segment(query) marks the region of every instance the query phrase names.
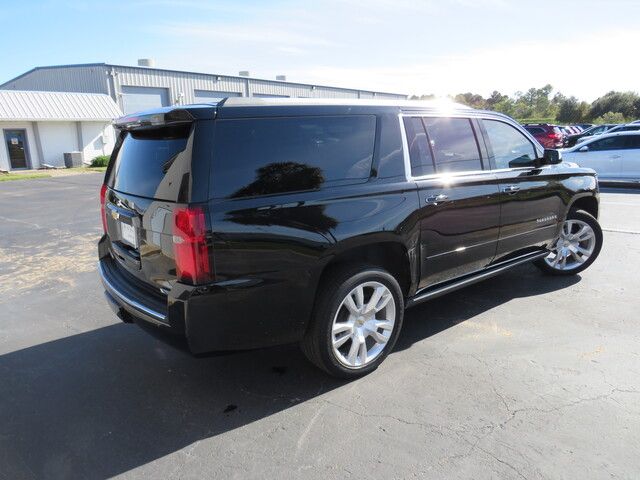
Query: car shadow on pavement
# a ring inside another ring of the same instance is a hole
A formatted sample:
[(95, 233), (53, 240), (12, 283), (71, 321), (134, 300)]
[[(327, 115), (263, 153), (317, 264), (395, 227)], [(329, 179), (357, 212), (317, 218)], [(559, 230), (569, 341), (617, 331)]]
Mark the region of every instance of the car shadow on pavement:
[[(107, 478), (126, 472), (184, 448), (202, 439), (213, 437), (265, 418), (346, 384), (328, 377), (308, 363), (295, 345), (198, 359), (167, 346), (146, 334), (134, 325), (116, 324), (9, 353), (0, 357), (0, 462), (3, 478)], [(538, 294), (570, 286), (580, 278), (546, 278), (525, 267), (410, 310), (396, 350), (400, 350), (513, 298)]]

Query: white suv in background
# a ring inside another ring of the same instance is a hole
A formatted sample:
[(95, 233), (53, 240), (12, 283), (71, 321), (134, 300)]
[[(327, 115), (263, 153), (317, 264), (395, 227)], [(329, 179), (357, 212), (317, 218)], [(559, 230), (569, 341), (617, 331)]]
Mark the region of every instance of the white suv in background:
[(563, 160), (576, 163), (580, 166), (594, 169), (597, 173), (599, 178), (607, 180), (627, 180), (631, 179), (640, 180), (640, 131), (624, 131), (626, 132), (610, 133), (599, 135), (562, 151)]

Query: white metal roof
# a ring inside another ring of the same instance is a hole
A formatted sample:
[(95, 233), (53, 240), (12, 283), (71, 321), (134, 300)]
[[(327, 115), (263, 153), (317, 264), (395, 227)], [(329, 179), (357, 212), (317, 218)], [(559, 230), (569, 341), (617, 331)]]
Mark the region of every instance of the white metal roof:
[(109, 121), (122, 115), (121, 111), (112, 98), (104, 94), (60, 92), (19, 91), (11, 90), (0, 90), (0, 121), (10, 120), (17, 121)]

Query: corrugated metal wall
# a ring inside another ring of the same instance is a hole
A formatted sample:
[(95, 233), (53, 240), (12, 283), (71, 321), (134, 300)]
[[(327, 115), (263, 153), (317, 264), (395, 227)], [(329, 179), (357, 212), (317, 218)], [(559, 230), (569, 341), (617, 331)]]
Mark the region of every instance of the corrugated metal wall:
[(122, 86), (161, 87), (168, 88), (170, 93), (170, 103), (175, 104), (195, 103), (194, 90), (217, 91), (236, 92), (246, 96), (246, 82), (242, 79), (238, 79), (230, 77), (218, 77), (214, 75), (195, 74), (186, 72), (177, 72), (142, 68), (116, 67), (116, 89), (120, 94)]
[(2, 89), (68, 92), (95, 93), (109, 94), (108, 78), (104, 66), (99, 65), (95, 66), (61, 67), (37, 69), (23, 76), (8, 82)]
[(116, 75), (115, 88), (120, 94), (122, 86), (163, 87), (169, 89), (172, 104), (188, 104), (196, 101), (194, 94), (194, 90), (232, 92), (244, 96), (264, 95), (283, 96), (297, 98), (359, 98), (406, 99), (406, 95), (373, 92), (333, 87), (317, 86), (239, 77), (232, 77), (184, 72), (179, 72), (145, 68), (127, 67), (115, 67)]
[(267, 95), (308, 98), (361, 98), (406, 99), (406, 95), (382, 93), (333, 87), (319, 86), (247, 78), (156, 69), (152, 68), (102, 65), (90, 66), (66, 66), (37, 69), (7, 83), (3, 88), (22, 90), (90, 92), (110, 94), (123, 109), (122, 86), (153, 87), (160, 87), (169, 89), (169, 103), (174, 104), (187, 104), (196, 102), (194, 90), (232, 92), (242, 96)]

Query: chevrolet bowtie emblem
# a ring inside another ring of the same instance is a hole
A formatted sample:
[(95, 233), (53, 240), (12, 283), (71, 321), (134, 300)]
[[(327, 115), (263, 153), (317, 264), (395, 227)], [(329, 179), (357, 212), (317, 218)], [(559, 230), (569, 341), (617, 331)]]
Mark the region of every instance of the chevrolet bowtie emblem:
[(119, 213), (116, 211), (112, 210), (111, 213), (111, 215), (114, 220), (118, 220), (119, 216)]

